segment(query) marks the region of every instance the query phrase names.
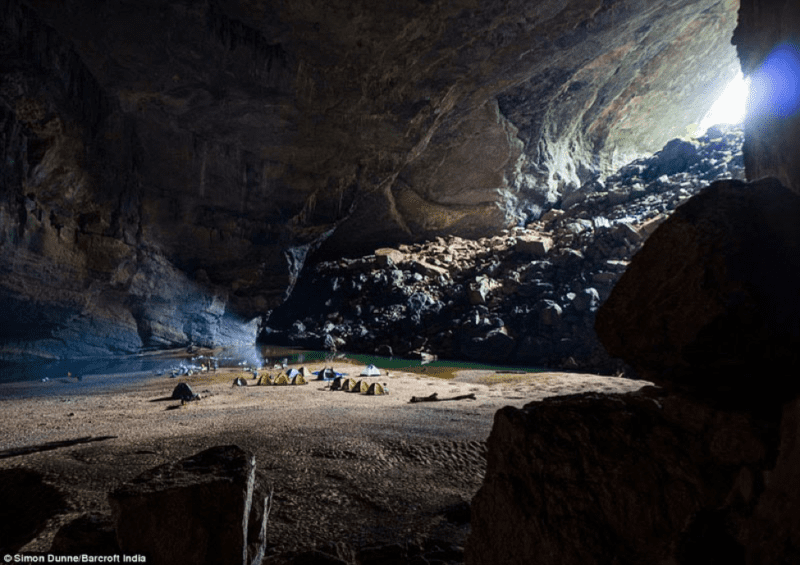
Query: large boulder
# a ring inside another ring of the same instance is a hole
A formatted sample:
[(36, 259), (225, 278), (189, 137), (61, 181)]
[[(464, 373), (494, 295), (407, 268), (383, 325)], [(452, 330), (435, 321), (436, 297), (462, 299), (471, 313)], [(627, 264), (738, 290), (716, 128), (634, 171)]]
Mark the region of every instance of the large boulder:
[[(800, 350), (800, 197), (770, 178), (750, 184), (737, 181), (719, 181), (678, 208), (673, 215), (659, 226), (636, 256), (598, 312), (595, 325), (598, 336), (611, 355), (625, 359), (644, 378), (668, 386), (689, 389), (720, 401), (726, 398), (750, 404), (768, 398), (779, 401), (800, 391), (800, 383), (787, 368), (799, 366)], [(753, 391), (755, 374), (759, 390)]]
[(119, 547), (124, 552), (146, 555), (150, 564), (229, 564), (254, 565), (262, 561), (266, 544), (266, 518), (264, 497), (256, 487), (255, 460), (253, 455), (236, 446), (221, 446), (211, 448), (190, 457), (154, 468), (123, 484), (109, 494)]
[(626, 395), (583, 394), (531, 403), (520, 409), (506, 407), (497, 413), (489, 440), (486, 477), (472, 504), (471, 532), (466, 548), (467, 565), (513, 564), (564, 565), (671, 563), (678, 565), (794, 563), (800, 556), (800, 515), (796, 510), (799, 501), (794, 482), (800, 447), (797, 441), (800, 401), (794, 400), (767, 421), (745, 412), (721, 410), (702, 402), (648, 388)]

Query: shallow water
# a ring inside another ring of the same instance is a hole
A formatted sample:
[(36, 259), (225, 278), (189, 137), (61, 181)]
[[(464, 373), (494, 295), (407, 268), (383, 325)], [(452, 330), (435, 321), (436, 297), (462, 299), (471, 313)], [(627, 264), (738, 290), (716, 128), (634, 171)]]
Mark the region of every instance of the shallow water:
[(9, 383), (13, 382), (67, 379), (71, 379), (77, 382), (94, 375), (102, 375), (144, 372), (154, 372), (165, 369), (171, 362), (167, 360), (149, 357), (126, 357), (124, 358), (98, 358), (74, 360), (45, 360), (34, 358), (29, 361), (0, 362), (0, 383)]
[(137, 355), (56, 360), (33, 357), (28, 359), (8, 361), (0, 360), (0, 384), (4, 383), (65, 380), (83, 382), (101, 375), (105, 376), (144, 373), (153, 375), (166, 374), (182, 366), (199, 366), (200, 361), (206, 361), (211, 357), (217, 359), (219, 367), (232, 366), (244, 363), (250, 366), (259, 366), (263, 359), (258, 349), (254, 347), (238, 348), (204, 349), (189, 353), (186, 349), (160, 351)]
[(368, 355), (340, 353), (335, 356), (327, 352), (300, 350), (265, 345), (246, 348), (203, 350), (190, 353), (183, 349), (131, 356), (66, 360), (44, 360), (36, 357), (26, 361), (0, 361), (0, 398), (51, 394), (66, 395), (99, 393), (120, 385), (156, 377), (168, 378), (173, 370), (179, 370), (183, 367), (199, 367), (200, 363), (215, 359), (219, 367), (247, 366), (253, 368), (269, 367), (285, 362), (291, 365), (326, 361), (331, 366), (342, 363), (362, 365), (372, 364), (382, 370), (402, 370), (445, 379), (453, 378), (458, 370), (466, 369), (504, 371), (540, 372), (545, 369), (488, 365), (470, 362), (441, 360), (426, 363), (416, 360)]

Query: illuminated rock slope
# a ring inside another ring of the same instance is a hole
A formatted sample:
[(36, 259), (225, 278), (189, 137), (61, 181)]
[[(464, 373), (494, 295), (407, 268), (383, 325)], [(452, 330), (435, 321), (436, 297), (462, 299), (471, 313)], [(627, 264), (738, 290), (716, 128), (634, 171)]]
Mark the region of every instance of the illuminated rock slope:
[(603, 180), (590, 181), (564, 198), (540, 218), (495, 236), (473, 239), (449, 236), (422, 243), (381, 249), (359, 258), (327, 261), (309, 267), (290, 298), (269, 318), (265, 341), (315, 349), (335, 347), (344, 351), (401, 355), (433, 354), (442, 358), (596, 370), (611, 372), (621, 369), (600, 344), (594, 331), (595, 313), (646, 239), (675, 208), (719, 178), (744, 179), (741, 128), (712, 127), (700, 140), (674, 139), (653, 156), (636, 160)]
[(700, 119), (736, 68), (730, 39), (738, 6), (735, 0), (496, 1), (330, 2), (220, 1), (158, 3), (8, 0), (0, 3), (0, 159), (0, 259), (4, 354), (83, 355), (181, 345), (253, 341), (261, 317), (281, 302), (298, 277), (309, 251), (322, 244), (327, 256), (368, 252), (379, 246), (447, 235), (478, 237), (495, 235), (532, 211), (544, 209), (595, 176), (661, 146)]

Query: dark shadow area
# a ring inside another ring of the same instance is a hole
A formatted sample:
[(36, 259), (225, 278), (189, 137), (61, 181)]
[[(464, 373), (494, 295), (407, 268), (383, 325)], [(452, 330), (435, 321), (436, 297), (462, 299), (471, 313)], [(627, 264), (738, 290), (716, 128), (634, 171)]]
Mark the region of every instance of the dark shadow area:
[(117, 436), (102, 436), (92, 437), (87, 437), (68, 440), (57, 441), (17, 448), (8, 449), (0, 451), (0, 459), (3, 459), (17, 456), (46, 451), (82, 444), (108, 440), (117, 438)]
[(10, 469), (0, 471), (0, 544), (0, 553), (15, 553), (43, 531), (48, 521), (56, 515), (66, 511), (67, 504), (62, 492), (56, 488), (45, 483), (41, 474), (30, 469)]

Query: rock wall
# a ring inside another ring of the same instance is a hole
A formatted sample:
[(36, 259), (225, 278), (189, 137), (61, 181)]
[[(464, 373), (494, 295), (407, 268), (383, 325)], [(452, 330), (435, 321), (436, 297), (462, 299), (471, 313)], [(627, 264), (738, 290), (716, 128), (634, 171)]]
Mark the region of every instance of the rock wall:
[(800, 191), (800, 146), (797, 142), (800, 132), (800, 88), (797, 83), (800, 72), (800, 4), (791, 0), (742, 0), (739, 15), (739, 23), (733, 38), (744, 74), (751, 80), (747, 119), (745, 123), (746, 141), (744, 150), (748, 179), (755, 180), (765, 177), (774, 177), (796, 192)]
[[(123, 0), (98, 4), (78, 1), (3, 0), (1, 14), (0, 150), (4, 162), (0, 189), (2, 302), (10, 314), (5, 350), (63, 356), (252, 338), (257, 319), (280, 303), (293, 286), (309, 252), (320, 246), (330, 255), (370, 251), (382, 244), (446, 235), (488, 236), (540, 211), (593, 175), (604, 174), (624, 157), (656, 149), (706, 112), (715, 89), (734, 73), (734, 51), (728, 43), (736, 6), (734, 0), (627, 1), (501, 2), (467, 0), (408, 4), (338, 1), (321, 3), (254, 3), (214, 0), (152, 4)], [(34, 303), (39, 323), (26, 314)]]
[(700, 563), (792, 563), (800, 557), (800, 522), (787, 476), (798, 457), (797, 430), (800, 388), (787, 368), (797, 366), (800, 349), (800, 267), (795, 250), (800, 246), (800, 197), (770, 178), (753, 184), (720, 180), (678, 208), (649, 238), (597, 313), (596, 326), (599, 339), (613, 356), (620, 357), (641, 376), (663, 386), (625, 395), (580, 395), (530, 403), (522, 409), (506, 408), (497, 413), (489, 440), (486, 478), (472, 505), (472, 532), (466, 552), (466, 563), (674, 563), (678, 565)]

